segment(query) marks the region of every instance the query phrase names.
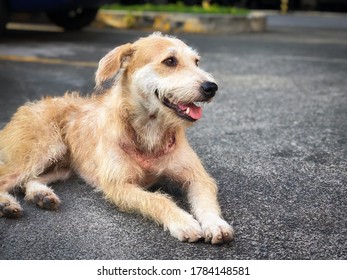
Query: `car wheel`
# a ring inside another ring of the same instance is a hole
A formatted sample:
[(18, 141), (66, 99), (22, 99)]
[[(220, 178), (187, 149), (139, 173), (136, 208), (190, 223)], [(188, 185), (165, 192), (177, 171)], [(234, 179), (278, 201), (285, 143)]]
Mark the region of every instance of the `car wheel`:
[(87, 26), (95, 19), (98, 9), (99, 8), (77, 8), (75, 9), (65, 10), (50, 12), (47, 13), (48, 18), (54, 23), (59, 26), (65, 29), (66, 30), (79, 30)]
[(1, 34), (5, 31), (6, 25), (9, 19), (9, 13), (7, 5), (7, 2), (4, 0), (0, 0), (0, 34)]

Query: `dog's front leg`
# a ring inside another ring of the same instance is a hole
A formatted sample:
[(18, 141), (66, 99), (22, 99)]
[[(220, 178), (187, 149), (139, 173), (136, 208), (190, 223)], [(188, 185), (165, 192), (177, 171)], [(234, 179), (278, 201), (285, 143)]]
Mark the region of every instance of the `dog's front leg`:
[(193, 214), (201, 224), (204, 234), (206, 242), (210, 242), (213, 244), (219, 244), (233, 239), (234, 232), (232, 228), (222, 217), (220, 208), (217, 199), (217, 187), (215, 182), (206, 172), (201, 165), (201, 170), (198, 170), (198, 177), (193, 178), (190, 182), (188, 188), (188, 198), (191, 205)]
[(168, 229), (173, 237), (177, 237), (180, 241), (195, 242), (202, 238), (203, 235), (200, 224), (194, 219), (192, 215), (181, 209), (166, 195), (158, 192), (153, 193), (145, 190), (134, 184), (125, 184), (121, 186), (116, 186), (112, 184), (107, 184), (104, 187), (105, 196), (118, 206), (122, 211), (131, 212), (135, 211), (147, 217), (152, 219), (158, 223), (163, 225), (164, 229)]
[(194, 217), (200, 222), (202, 229), (204, 233), (205, 241), (214, 244), (226, 242), (233, 239), (234, 232), (232, 227), (222, 218), (220, 208), (217, 199), (217, 186), (213, 178), (210, 177), (202, 165), (198, 157), (192, 149), (187, 144), (182, 151), (176, 154), (178, 155), (175, 162), (168, 170), (170, 176), (177, 180), (182, 182), (186, 188), (188, 197)]

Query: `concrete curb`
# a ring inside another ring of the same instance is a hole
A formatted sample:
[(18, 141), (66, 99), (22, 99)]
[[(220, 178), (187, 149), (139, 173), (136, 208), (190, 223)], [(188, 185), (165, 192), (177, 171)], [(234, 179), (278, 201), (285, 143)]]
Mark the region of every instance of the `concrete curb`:
[(125, 29), (134, 29), (155, 30), (165, 32), (184, 33), (227, 34), (231, 34), (255, 32), (266, 32), (266, 17), (264, 13), (258, 12), (252, 12), (246, 16), (242, 16), (207, 14), (194, 14), (172, 13), (144, 12), (118, 11), (100, 10), (95, 21), (94, 25), (101, 27), (109, 26), (111, 27)]

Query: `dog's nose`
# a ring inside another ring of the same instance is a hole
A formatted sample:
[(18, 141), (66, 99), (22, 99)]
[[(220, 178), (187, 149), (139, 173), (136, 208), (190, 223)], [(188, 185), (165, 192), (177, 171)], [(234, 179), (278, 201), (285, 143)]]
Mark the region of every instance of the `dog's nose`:
[(218, 91), (218, 86), (217, 84), (213, 82), (206, 81), (201, 84), (201, 92), (203, 96), (207, 98), (211, 98), (215, 96), (217, 89)]

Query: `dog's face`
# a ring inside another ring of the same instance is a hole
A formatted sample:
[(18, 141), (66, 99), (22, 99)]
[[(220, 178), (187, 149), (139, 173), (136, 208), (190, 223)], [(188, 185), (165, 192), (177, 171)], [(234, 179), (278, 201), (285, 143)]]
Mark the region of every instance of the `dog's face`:
[(110, 78), (121, 68), (124, 68), (123, 76), (129, 89), (129, 94), (134, 94), (133, 99), (138, 101), (151, 115), (157, 115), (161, 113), (166, 115), (171, 114), (176, 118), (186, 121), (192, 122), (201, 118), (202, 114), (202, 110), (199, 105), (203, 102), (209, 102), (214, 96), (218, 88), (213, 77), (199, 67), (199, 62), (200, 58), (197, 52), (178, 39), (165, 36), (156, 33), (148, 37), (139, 40), (132, 44), (126, 44), (115, 49), (108, 54), (100, 61), (99, 68), (96, 74), (96, 79), (97, 85)]

